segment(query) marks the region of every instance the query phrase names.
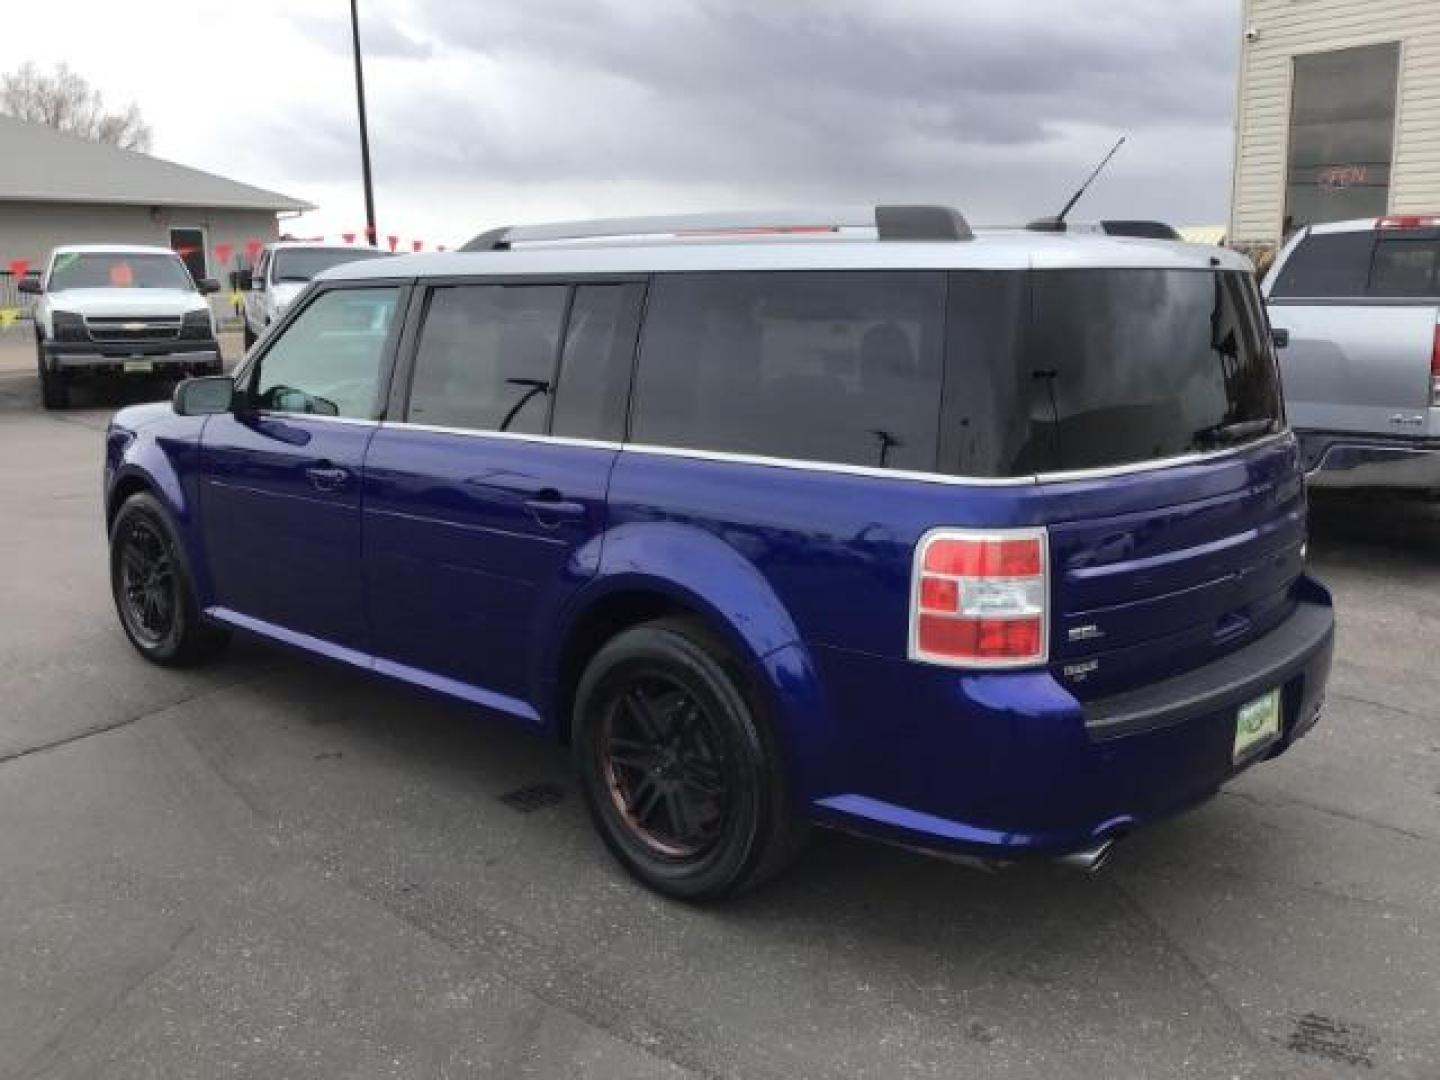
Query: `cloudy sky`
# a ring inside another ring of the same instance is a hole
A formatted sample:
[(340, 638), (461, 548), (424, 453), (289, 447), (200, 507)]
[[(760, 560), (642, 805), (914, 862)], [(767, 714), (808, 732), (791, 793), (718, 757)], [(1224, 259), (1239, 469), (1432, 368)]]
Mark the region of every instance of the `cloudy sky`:
[[(1002, 224), (1055, 211), (1117, 136), (1130, 140), (1075, 217), (1154, 216), (1182, 224), (1222, 223), (1227, 212), (1240, 0), (360, 0), (380, 232), (452, 244), (495, 224), (606, 214), (713, 208), (917, 201), (954, 203), (979, 224)], [(66, 61), (119, 103), (136, 100), (154, 128), (156, 154), (318, 203), (300, 231), (336, 233), (363, 225), (347, 0), (46, 0), (25, 5), (26, 34), (0, 33), (0, 70)]]

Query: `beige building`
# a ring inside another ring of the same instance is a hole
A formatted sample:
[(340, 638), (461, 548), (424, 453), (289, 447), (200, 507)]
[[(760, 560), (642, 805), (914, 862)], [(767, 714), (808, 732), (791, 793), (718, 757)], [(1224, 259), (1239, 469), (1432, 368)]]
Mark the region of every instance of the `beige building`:
[(1440, 0), (1244, 0), (1230, 238), (1237, 245), (1270, 246), (1306, 223), (1399, 213), (1440, 212)]
[(180, 251), (194, 276), (224, 279), (243, 262), (247, 241), (273, 241), (279, 232), (279, 217), (314, 209), (304, 201), (143, 154), (118, 149), (0, 115), (0, 308), (16, 301), (9, 266), (19, 259), (38, 271), (51, 247), (73, 243), (122, 243), (167, 246)]

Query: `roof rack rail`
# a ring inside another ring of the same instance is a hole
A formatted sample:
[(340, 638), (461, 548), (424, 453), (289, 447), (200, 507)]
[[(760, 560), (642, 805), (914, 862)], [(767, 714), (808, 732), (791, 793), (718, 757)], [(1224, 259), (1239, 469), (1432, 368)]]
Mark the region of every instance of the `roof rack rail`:
[(466, 252), (510, 250), (517, 245), (631, 239), (701, 240), (766, 236), (780, 237), (825, 234), (839, 235), (845, 230), (873, 230), (875, 238), (884, 241), (967, 241), (975, 235), (961, 213), (950, 207), (934, 205), (878, 205), (871, 209), (846, 210), (823, 213), (790, 211), (751, 211), (608, 219), (496, 228), (477, 235), (458, 249)]

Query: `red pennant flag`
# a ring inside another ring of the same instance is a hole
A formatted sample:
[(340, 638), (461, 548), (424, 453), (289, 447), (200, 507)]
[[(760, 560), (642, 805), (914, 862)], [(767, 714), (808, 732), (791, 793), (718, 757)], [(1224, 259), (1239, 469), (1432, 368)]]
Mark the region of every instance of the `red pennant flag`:
[(392, 254), (396, 252), (400, 238), (396, 235), (392, 234), (387, 237), (389, 248)]
[(193, 245), (180, 245), (173, 248), (174, 252), (184, 258), (195, 253), (200, 249)]
[(228, 264), (234, 251), (234, 245), (229, 243), (217, 243), (214, 247), (214, 252), (217, 260), (221, 265)]
[(258, 239), (250, 238), (245, 243), (245, 250), (248, 261), (252, 264), (256, 261), (264, 245)]
[(412, 240), (412, 251), (417, 253), (421, 251), (423, 247), (423, 241), (419, 240)]
[(356, 237), (356, 233), (352, 232), (341, 233), (343, 241), (347, 244), (353, 244)]
[(372, 226), (368, 226), (364, 229), (364, 233), (368, 241), (373, 244), (376, 238), (376, 229)]
[(24, 277), (28, 270), (29, 266), (29, 260), (24, 258), (12, 259), (8, 264), (8, 268), (9, 272), (13, 277), (18, 278)]

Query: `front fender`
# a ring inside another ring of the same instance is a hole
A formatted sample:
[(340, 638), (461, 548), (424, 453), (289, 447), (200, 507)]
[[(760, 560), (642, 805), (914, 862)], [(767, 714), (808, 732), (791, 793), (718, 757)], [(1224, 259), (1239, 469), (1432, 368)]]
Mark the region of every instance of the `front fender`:
[(200, 540), (198, 491), (200, 440), (205, 418), (172, 416), (157, 424), (126, 426), (121, 415), (107, 432), (105, 509), (107, 528), (120, 504), (134, 492), (144, 490), (161, 502), (182, 543), (187, 564), (203, 607), (212, 590)]

